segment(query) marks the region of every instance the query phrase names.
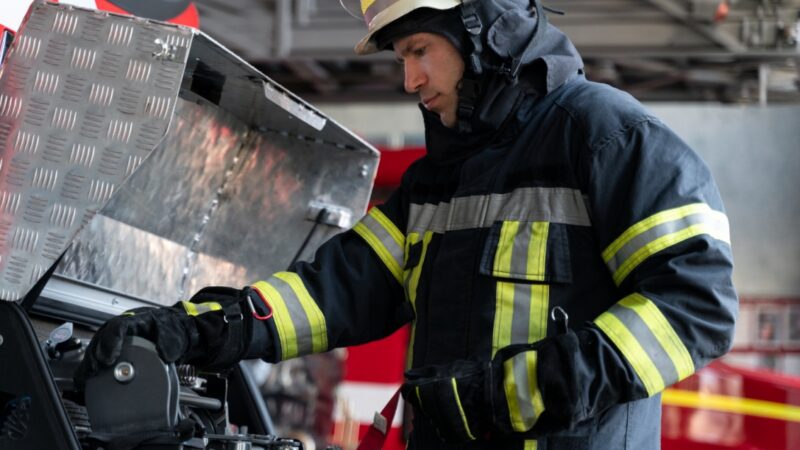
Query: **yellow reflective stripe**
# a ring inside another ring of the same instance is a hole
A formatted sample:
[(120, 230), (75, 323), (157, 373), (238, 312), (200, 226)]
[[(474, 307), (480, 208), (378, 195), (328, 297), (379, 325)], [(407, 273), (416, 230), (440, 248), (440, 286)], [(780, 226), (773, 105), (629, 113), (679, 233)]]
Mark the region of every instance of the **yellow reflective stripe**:
[(399, 248), (403, 248), (405, 239), (403, 234), (387, 216), (378, 208), (372, 208), (369, 213), (379, 224), (381, 224), (386, 231), (396, 243)]
[[(529, 327), (529, 337), (528, 342), (536, 342), (546, 337), (547, 329), (547, 314), (549, 306), (549, 285), (545, 284), (531, 284), (531, 293)], [(546, 258), (547, 245), (549, 234), (549, 222), (534, 222), (531, 229), (532, 233), (528, 253), (528, 265), (527, 274), (532, 274), (540, 279), (546, 274)]]
[(411, 326), (410, 337), (407, 351), (406, 360), (406, 370), (411, 370), (413, 363), (413, 351), (415, 343), (416, 325), (416, 319), (413, 319)]
[(181, 303), (186, 313), (191, 316), (196, 316), (199, 314), (197, 310), (196, 305), (190, 302), (186, 301), (181, 301)]
[(677, 334), (664, 316), (653, 302), (643, 296), (637, 294), (633, 294), (619, 301), (619, 304), (635, 311), (648, 326), (674, 365), (678, 375), (678, 381), (690, 376), (695, 370), (694, 364), (688, 351)]
[(509, 412), (510, 421), (513, 429), (516, 431), (525, 431), (525, 425), (522, 416), (520, 412), (519, 399), (517, 395), (517, 384), (514, 373), (513, 358), (507, 360), (503, 362), (504, 372), (504, 378), (503, 385)]
[(462, 406), (458, 392), (456, 379), (451, 377), (451, 382), (457, 406), (466, 432), (471, 441), (476, 439), (471, 432)]
[[(425, 261), (428, 247), (433, 237), (433, 232), (428, 231), (424, 233), (421, 253), (419, 262), (416, 266), (412, 268), (407, 276), (406, 285), (406, 295), (407, 299), (411, 304), (414, 312), (416, 316), (416, 302), (418, 286), (421, 275), (422, 267)], [(416, 327), (416, 318), (412, 322), (411, 334), (407, 352), (406, 363), (407, 370), (411, 368), (413, 361), (413, 350), (415, 341)], [(411, 233), (407, 239), (407, 250), (412, 245), (419, 242), (419, 233)], [(406, 249), (406, 259), (408, 256), (408, 252)]]
[[(424, 232), (421, 254), (419, 263), (415, 267), (410, 270), (407, 289), (407, 296), (415, 311), (417, 292), (418, 287), (423, 265), (426, 257), (428, 247), (433, 237), (433, 232)], [(415, 233), (411, 244), (416, 244), (419, 240), (419, 235)], [(408, 236), (411, 238), (412, 234)]]
[(280, 293), (270, 284), (264, 281), (254, 282), (254, 286), (266, 296), (273, 311), (273, 318), (278, 334), (281, 350), (281, 359), (284, 360), (298, 356), (298, 346), (295, 328), (285, 301)]
[(760, 400), (727, 396), (674, 389), (666, 389), (662, 395), (662, 403), (666, 405), (718, 411), (795, 422), (800, 422), (800, 406)]
[(663, 250), (693, 237), (705, 234), (730, 244), (729, 224), (725, 214), (712, 210), (706, 203), (697, 203), (660, 212), (633, 225), (603, 251), (602, 256), (612, 273), (614, 281), (618, 285), (640, 264), (649, 257)]
[(218, 311), (222, 310), (222, 306), (218, 303), (214, 302), (208, 302), (197, 304), (186, 301), (182, 301), (181, 303), (188, 316), (197, 316), (204, 313), (214, 311)]
[[(547, 311), (549, 307), (549, 286), (545, 284), (532, 284), (498, 281), (496, 288), (496, 300), (492, 347), (492, 357), (500, 349), (512, 344), (535, 342), (546, 337), (547, 323)], [(520, 222), (511, 221), (502, 223), (493, 266), (493, 275), (501, 277), (509, 276), (522, 277), (528, 280), (542, 281), (544, 277), (547, 257), (547, 244), (550, 224), (546, 222), (536, 222), (522, 226)]]
[(538, 387), (537, 366), (537, 360), (538, 354), (534, 351), (529, 351), (525, 353), (526, 359), (526, 365), (528, 373), (528, 387), (533, 406), (536, 419), (544, 412), (545, 408), (541, 392)]
[(504, 376), (503, 383), (506, 400), (509, 410), (509, 416), (512, 427), (515, 431), (524, 432), (531, 429), (545, 409), (543, 399), (538, 387), (537, 372), (537, 353), (533, 351), (528, 351), (517, 355), (503, 362), (504, 370)]
[(526, 272), (528, 279), (535, 280), (541, 280), (545, 273), (546, 265), (546, 253), (549, 230), (549, 222), (534, 222), (531, 226), (531, 236), (528, 249), (527, 268)]
[[(402, 283), (403, 274), (402, 263), (404, 257), (403, 252), (405, 241), (405, 237), (395, 225), (377, 208), (372, 208), (365, 218), (363, 219), (353, 227), (353, 231), (363, 238), (374, 251), (392, 274), (396, 278), (398, 282)], [(377, 233), (385, 235), (383, 240)], [(377, 228), (372, 230), (370, 226)], [(370, 222), (368, 226), (366, 222)]]
[[(416, 307), (415, 303), (416, 299), (416, 285), (413, 291), (410, 287), (415, 267), (410, 270), (407, 276), (404, 272), (405, 280), (405, 290), (406, 300), (410, 302), (415, 315), (416, 316)], [(416, 330), (416, 317), (412, 321), (411, 326), (409, 343), (408, 344), (406, 358), (406, 370), (412, 369), (413, 359), (413, 354)], [(409, 256), (409, 248), (419, 241), (419, 233), (410, 233), (407, 237), (405, 250), (404, 265), (406, 264)], [(427, 249), (423, 248), (423, 252)], [(422, 262), (421, 260), (419, 266)]]
[(499, 240), (497, 246), (493, 270), (494, 274), (501, 276), (511, 274), (511, 266), (513, 251), (514, 238), (518, 233), (520, 222), (516, 221), (507, 221), (502, 223)]
[(524, 450), (537, 450), (537, 441), (535, 440), (528, 440), (524, 441)]
[(546, 284), (533, 284), (531, 287), (531, 295), (529, 325), (529, 333), (528, 342), (533, 343), (543, 339), (547, 336), (547, 317), (549, 306), (549, 298), (550, 286)]
[(514, 284), (498, 280), (496, 288), (496, 301), (492, 348), (492, 358), (498, 350), (511, 344), (512, 326), (514, 315)]
[(662, 250), (696, 236), (707, 234), (714, 236), (715, 230), (708, 224), (702, 223), (693, 225), (680, 231), (663, 236), (653, 241), (649, 244), (641, 248), (632, 255), (613, 275), (614, 280), (617, 285), (621, 284), (630, 272), (646, 259)]
[(377, 237), (362, 223), (358, 223), (354, 226), (353, 231), (360, 235), (370, 246), (376, 253), (392, 274), (399, 282), (402, 282), (402, 271), (401, 267)]
[(646, 352), (634, 336), (620, 320), (610, 312), (603, 312), (594, 322), (611, 340), (631, 365), (641, 380), (649, 396), (653, 395), (664, 389), (665, 385), (664, 381), (659, 371)]
[(689, 215), (712, 210), (706, 203), (696, 203), (673, 209), (663, 211), (655, 214), (629, 227), (622, 235), (609, 245), (602, 254), (604, 260), (607, 261), (618, 251), (635, 237), (640, 234), (660, 224), (679, 219)]
[(302, 307), (309, 322), (311, 334), (312, 348), (314, 353), (319, 353), (328, 350), (327, 330), (325, 318), (318, 306), (306, 288), (303, 282), (296, 273), (286, 272), (280, 272), (273, 275), (277, 278), (282, 280), (288, 284), (294, 292)]

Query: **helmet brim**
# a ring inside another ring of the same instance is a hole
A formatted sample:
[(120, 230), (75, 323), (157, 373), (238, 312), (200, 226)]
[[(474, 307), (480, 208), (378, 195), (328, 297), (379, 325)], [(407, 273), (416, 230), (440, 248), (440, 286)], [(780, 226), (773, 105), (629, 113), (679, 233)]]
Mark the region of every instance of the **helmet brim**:
[(376, 45), (375, 38), (375, 34), (390, 24), (401, 18), (407, 14), (419, 8), (429, 8), (439, 10), (446, 10), (454, 8), (461, 4), (463, 0), (399, 0), (376, 15), (368, 25), (368, 32), (355, 46), (355, 53), (359, 55), (366, 55), (375, 53), (384, 50)]

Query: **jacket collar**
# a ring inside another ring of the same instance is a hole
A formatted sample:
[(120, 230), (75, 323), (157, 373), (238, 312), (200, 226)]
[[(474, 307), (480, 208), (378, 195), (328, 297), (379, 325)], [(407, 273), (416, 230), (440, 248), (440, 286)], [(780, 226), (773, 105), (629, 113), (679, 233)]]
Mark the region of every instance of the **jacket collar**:
[(504, 76), (490, 72), (480, 77), (481, 91), (471, 122), (471, 131), (461, 131), (442, 126), (439, 116), (426, 110), (420, 104), (426, 131), (426, 145), (428, 155), (433, 162), (442, 163), (456, 162), (465, 158), (493, 143), (509, 138), (517, 120), (515, 112), (526, 99), (539, 99), (553, 92), (573, 78), (581, 74), (583, 69), (583, 61), (574, 46), (564, 33), (548, 23), (547, 29), (537, 45), (534, 58), (523, 66), (519, 83), (515, 85), (509, 84)]

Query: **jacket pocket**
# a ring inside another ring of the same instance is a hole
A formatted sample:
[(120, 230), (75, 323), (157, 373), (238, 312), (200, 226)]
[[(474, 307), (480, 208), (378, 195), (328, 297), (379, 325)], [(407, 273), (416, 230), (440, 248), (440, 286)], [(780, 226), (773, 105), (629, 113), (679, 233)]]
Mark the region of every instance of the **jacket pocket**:
[(497, 278), (538, 283), (572, 283), (572, 275), (566, 225), (546, 222), (497, 221), (493, 225), (482, 256), (479, 270), (481, 274)]
[(545, 338), (547, 334), (551, 284), (559, 283), (572, 283), (572, 277), (567, 236), (565, 225), (546, 222), (501, 221), (493, 224), (481, 258), (479, 272), (495, 279), (495, 307), (492, 340), (492, 357), (499, 350), (509, 345), (533, 343)]

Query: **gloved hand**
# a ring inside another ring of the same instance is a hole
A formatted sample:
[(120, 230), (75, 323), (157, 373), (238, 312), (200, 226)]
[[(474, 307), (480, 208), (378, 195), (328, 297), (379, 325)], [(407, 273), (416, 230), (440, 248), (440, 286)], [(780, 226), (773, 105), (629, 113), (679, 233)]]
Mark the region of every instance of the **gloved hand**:
[(493, 436), (519, 433), (534, 436), (553, 427), (546, 420), (539, 421), (545, 409), (537, 378), (537, 349), (542, 341), (534, 344), (515, 344), (499, 350), (492, 361), (481, 362), (469, 361), (457, 361), (451, 364), (413, 369), (406, 372), (406, 381), (401, 388), (402, 396), (428, 419), (444, 441), (458, 443), (484, 439)]
[(75, 375), (76, 386), (81, 388), (87, 379), (103, 367), (109, 367), (116, 363), (127, 337), (138, 336), (153, 342), (161, 358), (168, 363), (176, 362), (192, 364), (202, 368), (223, 369), (231, 366), (246, 356), (257, 357), (248, 353), (252, 338), (256, 312), (252, 305), (261, 303), (260, 297), (249, 288), (239, 289), (219, 287), (209, 287), (201, 290), (191, 298), (191, 302), (179, 302), (171, 307), (153, 308), (138, 308), (111, 319), (98, 330), (87, 348), (84, 358)]
[(489, 432), (492, 424), (491, 390), (493, 373), (491, 362), (457, 361), (451, 364), (439, 366), (430, 366), (406, 371), (406, 381), (401, 388), (403, 397), (426, 416), (437, 430), (441, 438), (448, 442), (466, 442), (485, 438)]

